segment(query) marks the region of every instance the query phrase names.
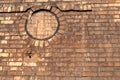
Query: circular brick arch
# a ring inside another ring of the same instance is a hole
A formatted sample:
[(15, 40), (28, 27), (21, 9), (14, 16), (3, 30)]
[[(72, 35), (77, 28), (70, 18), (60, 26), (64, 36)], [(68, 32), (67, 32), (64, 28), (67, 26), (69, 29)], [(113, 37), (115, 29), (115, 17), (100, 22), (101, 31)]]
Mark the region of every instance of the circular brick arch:
[[(38, 46), (42, 47), (44, 46), (48, 46), (51, 41), (56, 41), (66, 30), (65, 25), (66, 27), (66, 21), (64, 15), (58, 8), (48, 5), (46, 6), (34, 6), (29, 9), (28, 12), (24, 13), (21, 18), (20, 21), (22, 25), (23, 23), (26, 25), (22, 26), (24, 25), (19, 26), (18, 31), (20, 32), (18, 32), (21, 38), (26, 41), (27, 44), (28, 42), (28, 45)], [(38, 21), (36, 24), (35, 21)], [(44, 19), (45, 18), (47, 19)], [(38, 28), (40, 29), (37, 29)]]

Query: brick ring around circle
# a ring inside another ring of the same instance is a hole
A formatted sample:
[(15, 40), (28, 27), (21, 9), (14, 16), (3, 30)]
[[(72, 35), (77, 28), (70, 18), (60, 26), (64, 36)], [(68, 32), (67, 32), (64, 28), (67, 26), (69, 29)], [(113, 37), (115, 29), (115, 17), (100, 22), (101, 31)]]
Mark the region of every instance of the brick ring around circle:
[[(32, 10), (32, 8), (27, 12), (22, 15), (19, 19), (18, 24), (18, 34), (20, 35), (21, 39), (22, 39), (29, 45), (38, 46), (42, 47), (44, 46), (48, 46), (50, 43), (50, 42), (55, 41), (59, 38), (60, 38), (60, 36), (64, 34), (67, 29), (66, 26), (66, 21), (64, 17), (64, 15), (58, 8), (50, 6), (40, 7), (38, 5), (37, 9), (35, 6), (33, 9), (35, 10)], [(22, 25), (25, 24), (24, 26)]]

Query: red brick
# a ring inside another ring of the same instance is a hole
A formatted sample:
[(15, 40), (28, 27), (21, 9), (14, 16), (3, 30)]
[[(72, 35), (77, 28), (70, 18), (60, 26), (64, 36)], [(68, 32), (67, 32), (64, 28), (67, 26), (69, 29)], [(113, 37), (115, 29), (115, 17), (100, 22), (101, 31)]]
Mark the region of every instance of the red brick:
[(10, 76), (22, 75), (22, 71), (16, 71), (12, 70), (14, 71), (10, 71), (6, 74)]
[(97, 76), (97, 73), (93, 72), (84, 72), (83, 71), (82, 76)]
[(113, 74), (113, 72), (99, 72), (98, 75), (100, 76), (109, 77), (107, 76), (112, 76)]

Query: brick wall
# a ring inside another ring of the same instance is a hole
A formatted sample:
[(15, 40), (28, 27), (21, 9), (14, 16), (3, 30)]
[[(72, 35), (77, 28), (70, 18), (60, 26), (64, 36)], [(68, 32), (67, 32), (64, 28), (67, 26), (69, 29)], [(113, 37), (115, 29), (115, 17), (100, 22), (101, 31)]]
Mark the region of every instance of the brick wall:
[[(0, 80), (119, 80), (120, 76), (120, 40), (120, 4), (120, 0), (0, 0)], [(32, 58), (29, 58), (24, 52), (24, 51), (29, 44), (30, 44), (29, 39), (25, 39), (20, 37), (19, 30), (23, 27), (25, 26), (25, 20), (27, 16), (28, 18), (27, 14), (29, 14), (29, 9), (26, 13), (25, 10), (33, 6), (33, 10), (39, 8), (41, 5), (41, 8), (45, 6), (56, 6), (56, 5), (62, 10), (67, 10), (71, 9), (78, 10), (92, 10), (92, 12), (61, 12), (62, 16), (62, 20), (60, 22), (60, 28), (63, 27), (63, 31), (59, 31), (64, 33), (60, 34), (62, 35), (56, 34), (55, 37), (49, 43), (48, 45), (43, 47), (43, 46), (38, 49), (35, 46), (34, 51), (39, 51), (39, 53), (35, 52), (32, 54)], [(15, 13), (21, 11), (23, 12), (25, 13)], [(37, 5), (38, 7), (34, 6)]]

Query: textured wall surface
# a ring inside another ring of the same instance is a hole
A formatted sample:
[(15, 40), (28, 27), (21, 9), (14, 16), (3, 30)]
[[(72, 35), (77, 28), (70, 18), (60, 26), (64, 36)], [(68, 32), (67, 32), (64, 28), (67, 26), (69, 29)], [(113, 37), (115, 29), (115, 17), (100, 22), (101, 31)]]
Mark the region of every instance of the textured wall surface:
[[(0, 0), (0, 80), (119, 80), (120, 78), (120, 0)], [(30, 12), (25, 10), (31, 7), (36, 10), (39, 7), (32, 7), (35, 6), (41, 6), (41, 10), (43, 6), (57, 6), (62, 10), (67, 10), (71, 9), (78, 10), (92, 10), (92, 12), (61, 12), (62, 16), (60, 21), (60, 28), (63, 27), (63, 30), (59, 32), (63, 33), (61, 35), (57, 34), (56, 34), (54, 39), (47, 42), (49, 43), (45, 47), (42, 40), (40, 44), (39, 49), (37, 49), (36, 45), (39, 45), (36, 43), (32, 45), (35, 45), (35, 47), (32, 49), (39, 52), (34, 52), (34, 53), (30, 59), (25, 53), (25, 50), (30, 43), (31, 39), (29, 38), (25, 39), (20, 37), (20, 29), (24, 28), (25, 24), (25, 20), (27, 16)], [(24, 13), (20, 13), (21, 10)]]

